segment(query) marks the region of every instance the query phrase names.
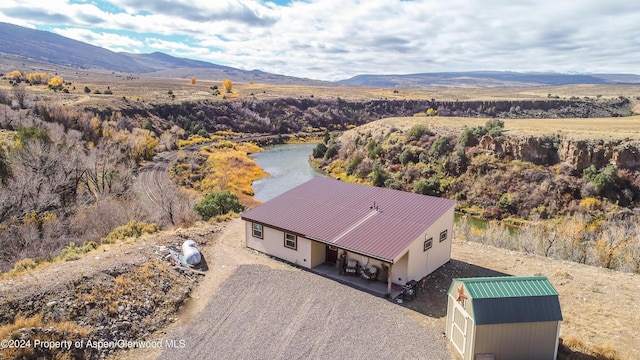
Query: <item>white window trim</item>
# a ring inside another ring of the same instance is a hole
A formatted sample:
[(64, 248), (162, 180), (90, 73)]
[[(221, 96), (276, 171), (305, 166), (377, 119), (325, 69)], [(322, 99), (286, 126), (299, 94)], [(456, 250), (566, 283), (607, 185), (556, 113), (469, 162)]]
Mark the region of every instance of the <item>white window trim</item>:
[[(297, 252), (297, 236), (293, 234), (289, 233), (284, 233), (284, 246), (289, 249), (296, 250)], [(287, 243), (289, 242), (293, 242), (293, 246), (291, 246)]]
[[(261, 224), (256, 223), (252, 223), (252, 233), (253, 237), (261, 239), (265, 238), (264, 237), (264, 226)], [(256, 226), (259, 226), (260, 228), (259, 232), (259, 236), (257, 235)]]

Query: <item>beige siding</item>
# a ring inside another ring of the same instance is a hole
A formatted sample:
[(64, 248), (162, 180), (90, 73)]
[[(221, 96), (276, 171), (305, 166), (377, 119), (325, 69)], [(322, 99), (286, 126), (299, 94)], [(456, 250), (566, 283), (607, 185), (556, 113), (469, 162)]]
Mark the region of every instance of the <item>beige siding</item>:
[[(409, 248), (409, 255), (407, 267), (406, 281), (411, 280), (420, 280), (434, 271), (449, 261), (451, 257), (451, 249), (453, 233), (454, 209), (453, 207), (416, 239), (412, 243)], [(433, 239), (432, 246), (429, 250), (424, 251), (424, 243), (428, 237)], [(447, 239), (440, 243), (440, 235), (443, 231), (447, 231)]]
[(474, 354), (490, 353), (495, 355), (495, 360), (512, 359), (532, 360), (537, 359), (553, 359), (556, 354), (555, 348), (558, 334), (558, 322), (555, 321), (551, 322), (521, 323), (486, 325), (479, 325), (476, 329)]
[(312, 241), (311, 246), (311, 267), (314, 267), (324, 263), (326, 260), (326, 254), (327, 248), (326, 250), (327, 245), (314, 241)]
[(312, 261), (311, 250), (313, 241), (299, 236), (297, 238), (297, 249), (293, 250), (284, 246), (284, 232), (265, 226), (263, 226), (263, 238), (260, 239), (253, 236), (252, 227), (252, 223), (246, 220), (246, 246), (256, 250), (279, 258), (304, 267), (310, 268)]
[(407, 283), (410, 279), (408, 277), (408, 263), (409, 253), (407, 252), (398, 260), (392, 265), (392, 282), (398, 284), (403, 285)]

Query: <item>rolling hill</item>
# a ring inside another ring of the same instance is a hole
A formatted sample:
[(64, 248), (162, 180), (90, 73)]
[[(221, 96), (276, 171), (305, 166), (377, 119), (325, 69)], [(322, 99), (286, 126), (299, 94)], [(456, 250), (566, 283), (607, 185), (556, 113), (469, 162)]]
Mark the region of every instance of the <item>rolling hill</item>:
[(441, 86), (450, 87), (520, 87), (543, 86), (556, 86), (580, 84), (593, 84), (602, 85), (606, 84), (635, 85), (640, 84), (640, 76), (631, 74), (573, 74), (551, 73), (527, 73), (503, 71), (478, 71), (474, 72), (452, 72), (430, 73), (398, 75), (360, 75), (338, 82), (344, 84), (362, 86), (407, 87)]
[(194, 76), (201, 77), (205, 73), (207, 77), (216, 79), (230, 78), (236, 81), (247, 82), (252, 79), (258, 82), (277, 84), (308, 85), (327, 85), (327, 82), (268, 73), (257, 70), (248, 71), (203, 61), (175, 57), (159, 52), (144, 54), (118, 53), (99, 47), (71, 39), (46, 31), (35, 30), (6, 23), (0, 23), (0, 54), (61, 66), (84, 69), (100, 69), (128, 73), (137, 73), (160, 77), (187, 78)]

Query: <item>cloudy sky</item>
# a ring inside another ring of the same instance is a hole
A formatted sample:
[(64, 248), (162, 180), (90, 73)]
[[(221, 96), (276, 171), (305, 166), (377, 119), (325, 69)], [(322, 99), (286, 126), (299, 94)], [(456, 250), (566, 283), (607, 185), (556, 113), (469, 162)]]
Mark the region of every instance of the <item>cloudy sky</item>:
[(162, 52), (175, 56), (202, 60), (248, 70), (256, 69), (280, 74), (326, 80), (340, 80), (359, 74), (402, 74), (428, 72), (490, 70), (531, 71), (551, 71), (567, 73), (640, 73), (640, 2), (632, 0), (303, 0), (34, 0), (0, 0), (0, 21), (51, 32), (112, 50), (136, 53)]

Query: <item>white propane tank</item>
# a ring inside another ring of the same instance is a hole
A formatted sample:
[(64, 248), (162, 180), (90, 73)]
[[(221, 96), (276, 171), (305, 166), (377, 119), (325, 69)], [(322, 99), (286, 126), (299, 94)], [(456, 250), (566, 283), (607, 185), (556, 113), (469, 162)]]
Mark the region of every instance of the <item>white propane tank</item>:
[(201, 261), (201, 255), (196, 245), (195, 241), (191, 240), (186, 240), (182, 246), (183, 253), (185, 261), (188, 265), (198, 265)]

